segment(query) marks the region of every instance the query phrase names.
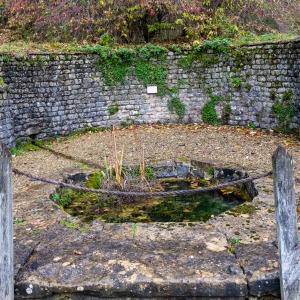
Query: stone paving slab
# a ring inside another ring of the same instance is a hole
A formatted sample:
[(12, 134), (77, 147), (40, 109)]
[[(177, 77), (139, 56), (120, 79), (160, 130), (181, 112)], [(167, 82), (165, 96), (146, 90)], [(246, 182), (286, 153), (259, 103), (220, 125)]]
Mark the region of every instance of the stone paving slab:
[(270, 294), (275, 296), (280, 297), (279, 267), (279, 263), (278, 250), (274, 244), (270, 243), (263, 243), (259, 244), (239, 244), (235, 246), (235, 250), (236, 256), (245, 273), (248, 283), (250, 294), (258, 297), (263, 295)]
[[(174, 233), (179, 238), (162, 240), (158, 239), (148, 239), (136, 237), (127, 240), (123, 234), (119, 239), (111, 237), (111, 229), (95, 230), (81, 232), (76, 229), (70, 229), (59, 223), (52, 226), (43, 236), (40, 243), (36, 248), (26, 264), (18, 274), (16, 279), (16, 299), (48, 297), (55, 294), (72, 293), (80, 292), (88, 296), (115, 297), (220, 297), (245, 297), (247, 293), (247, 284), (242, 271), (234, 256), (221, 244), (215, 243), (218, 239), (222, 240), (222, 235), (218, 233), (211, 233), (204, 229), (197, 228), (201, 236), (206, 236), (204, 241), (189, 241), (185, 239), (180, 239), (175, 226)], [(124, 232), (129, 228), (125, 225)], [(172, 229), (167, 229), (169, 234)]]

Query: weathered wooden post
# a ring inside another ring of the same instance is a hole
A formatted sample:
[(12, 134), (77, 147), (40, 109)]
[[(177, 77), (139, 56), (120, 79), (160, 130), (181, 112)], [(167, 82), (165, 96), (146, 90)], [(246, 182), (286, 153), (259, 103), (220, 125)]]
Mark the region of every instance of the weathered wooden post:
[(292, 158), (282, 146), (279, 146), (275, 152), (272, 159), (273, 165), (274, 191), (277, 228), (277, 235), (279, 251), (281, 299), (285, 300), (300, 300), (300, 269), (298, 243), (297, 220), (296, 200), (295, 195), (295, 187), (294, 170)]
[(14, 299), (14, 284), (13, 277), (14, 279), (13, 268), (13, 219), (12, 196), (12, 175), (11, 156), (9, 152), (6, 147), (0, 144), (0, 300), (10, 300)]

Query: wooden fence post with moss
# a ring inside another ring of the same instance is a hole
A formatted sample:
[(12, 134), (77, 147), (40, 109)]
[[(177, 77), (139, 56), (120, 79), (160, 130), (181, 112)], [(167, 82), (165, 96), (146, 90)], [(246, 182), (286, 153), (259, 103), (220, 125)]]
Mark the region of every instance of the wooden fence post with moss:
[(13, 219), (12, 196), (12, 170), (11, 155), (7, 149), (4, 145), (0, 144), (0, 300), (10, 300), (14, 299), (14, 284), (13, 277), (14, 279), (13, 268)]
[(277, 234), (279, 253), (279, 258), (281, 299), (286, 300), (300, 300), (300, 269), (298, 243), (297, 214), (296, 205), (294, 172), (293, 161), (291, 156), (283, 147), (279, 146), (272, 157), (273, 168), (274, 188), (275, 204), (277, 228)]

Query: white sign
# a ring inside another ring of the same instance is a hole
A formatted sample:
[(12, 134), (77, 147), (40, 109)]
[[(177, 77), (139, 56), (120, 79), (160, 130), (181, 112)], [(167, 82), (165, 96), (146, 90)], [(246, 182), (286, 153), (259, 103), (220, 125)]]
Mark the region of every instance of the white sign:
[(156, 94), (157, 92), (157, 86), (147, 86), (147, 93), (152, 94)]

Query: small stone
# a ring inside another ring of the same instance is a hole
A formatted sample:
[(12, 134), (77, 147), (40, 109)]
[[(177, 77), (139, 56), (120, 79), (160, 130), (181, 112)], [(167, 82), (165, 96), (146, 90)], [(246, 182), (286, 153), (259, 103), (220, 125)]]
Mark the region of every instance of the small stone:
[(63, 258), (61, 257), (56, 257), (52, 260), (56, 262), (61, 260)]
[(219, 245), (207, 242), (206, 241), (206, 245), (207, 249), (212, 250), (210, 251), (220, 252), (225, 250), (225, 247), (223, 246), (219, 246)]

